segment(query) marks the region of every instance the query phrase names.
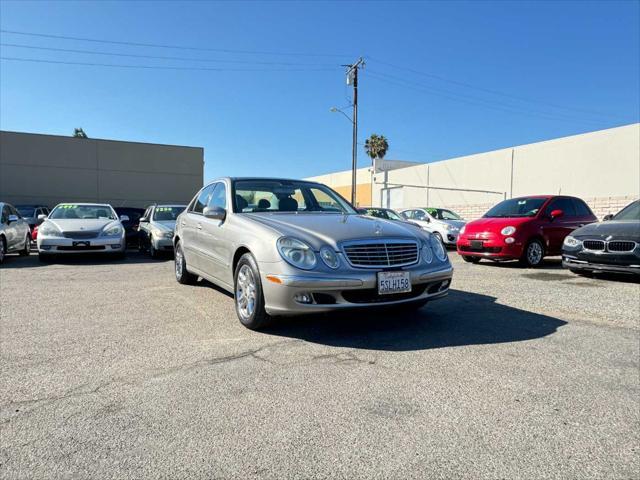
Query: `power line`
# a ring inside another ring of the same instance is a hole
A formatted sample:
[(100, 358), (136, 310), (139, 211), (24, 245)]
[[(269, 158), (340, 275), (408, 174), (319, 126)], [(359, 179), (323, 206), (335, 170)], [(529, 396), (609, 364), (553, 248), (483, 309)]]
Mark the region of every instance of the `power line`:
[(594, 120), (586, 119), (580, 119), (542, 112), (523, 109), (513, 105), (507, 104), (502, 104), (483, 99), (458, 94), (453, 92), (434, 89), (419, 83), (407, 81), (394, 76), (373, 71), (369, 69), (368, 73), (374, 79), (421, 92), (471, 104), (515, 114), (535, 116), (548, 119), (576, 122), (592, 125), (597, 124)]
[(142, 58), (166, 60), (221, 63), (242, 64), (272, 65), (289, 66), (312, 66), (333, 67), (337, 65), (329, 64), (300, 63), (286, 62), (271, 62), (247, 60), (237, 60), (221, 59), (201, 58), (170, 56), (134, 54), (115, 52), (108, 52), (92, 50), (71, 49), (18, 44), (1, 42), (0, 46), (50, 51), (108, 56), (128, 57), (133, 58)]
[(0, 29), (0, 32), (4, 33), (36, 37), (69, 40), (90, 42), (142, 47), (165, 48), (187, 50), (216, 52), (236, 54), (259, 55), (288, 56), (330, 57), (334, 57), (343, 58), (347, 56), (342, 54), (313, 53), (289, 52), (257, 51), (214, 48), (193, 46), (163, 44), (147, 43), (114, 40), (98, 39), (94, 38), (59, 35), (20, 31)]
[(480, 91), (533, 104), (543, 104), (554, 108), (566, 110), (571, 110), (582, 113), (620, 119), (620, 117), (609, 113), (602, 112), (568, 106), (561, 105), (542, 100), (536, 100), (495, 90), (475, 85), (470, 83), (444, 77), (433, 73), (421, 71), (408, 67), (398, 65), (367, 57), (368, 60), (394, 68), (403, 70), (448, 83), (453, 84)]
[(110, 64), (82, 62), (57, 61), (53, 60), (37, 59), (17, 57), (10, 57), (0, 56), (0, 60), (4, 60), (25, 62), (70, 65), (107, 67), (137, 69), (164, 70), (195, 71), (239, 72), (297, 72), (320, 71), (330, 71), (334, 68), (222, 68), (200, 67), (186, 67), (164, 66), (131, 65), (125, 64)]

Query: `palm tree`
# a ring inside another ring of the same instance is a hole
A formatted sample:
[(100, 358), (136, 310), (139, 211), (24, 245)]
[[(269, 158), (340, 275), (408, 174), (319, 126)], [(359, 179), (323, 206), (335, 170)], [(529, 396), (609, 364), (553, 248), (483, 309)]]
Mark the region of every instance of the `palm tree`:
[(384, 158), (388, 150), (389, 146), (387, 139), (382, 135), (373, 134), (365, 141), (364, 148), (366, 153), (373, 161)]
[(75, 128), (74, 131), (73, 137), (78, 138), (88, 138), (88, 137), (82, 128)]

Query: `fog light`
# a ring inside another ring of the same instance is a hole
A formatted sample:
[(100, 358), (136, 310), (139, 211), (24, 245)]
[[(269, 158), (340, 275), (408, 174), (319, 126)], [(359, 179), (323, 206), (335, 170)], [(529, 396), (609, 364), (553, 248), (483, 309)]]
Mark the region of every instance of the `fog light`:
[(294, 295), (294, 300), (299, 303), (308, 304), (312, 303), (312, 296), (308, 293), (298, 293)]
[(450, 284), (450, 280), (445, 280), (447, 281), (443, 281), (439, 289), (439, 291), (443, 291), (448, 288)]
[(514, 243), (515, 239), (512, 237), (508, 237), (504, 240), (506, 244), (510, 244)]
[(113, 249), (119, 249), (121, 248), (121, 244), (112, 244), (111, 247)]

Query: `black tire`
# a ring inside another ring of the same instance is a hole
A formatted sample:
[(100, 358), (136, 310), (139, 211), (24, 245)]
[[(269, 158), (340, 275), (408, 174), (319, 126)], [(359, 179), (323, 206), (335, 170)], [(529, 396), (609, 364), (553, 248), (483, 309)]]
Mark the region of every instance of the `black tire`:
[(480, 257), (470, 256), (464, 256), (463, 254), (462, 259), (466, 262), (474, 264), (478, 264), (479, 263), (481, 259)]
[(6, 242), (4, 237), (0, 237), (0, 264), (3, 263), (6, 256), (7, 251), (6, 246)]
[(149, 244), (148, 248), (149, 254), (152, 259), (157, 259), (159, 255), (159, 253), (155, 248), (153, 243), (153, 239), (150, 235), (149, 240)]
[(19, 255), (23, 256), (27, 256), (30, 254), (31, 250), (31, 237), (28, 233), (25, 239), (25, 244), (24, 248), (19, 251)]
[(529, 241), (526, 246), (520, 259), (520, 263), (524, 266), (531, 268), (535, 268), (541, 265), (543, 261), (545, 253), (544, 246), (539, 239), (534, 239)]
[(181, 284), (190, 285), (196, 283), (198, 277), (187, 271), (186, 261), (182, 249), (181, 243), (179, 240), (175, 247), (175, 266), (174, 270), (177, 282)]
[[(249, 253), (245, 253), (240, 259), (236, 267), (234, 274), (234, 302), (237, 315), (242, 325), (252, 330), (258, 330), (270, 324), (271, 318), (266, 312), (264, 298), (258, 266), (253, 256)], [(244, 302), (247, 307), (242, 307)]]

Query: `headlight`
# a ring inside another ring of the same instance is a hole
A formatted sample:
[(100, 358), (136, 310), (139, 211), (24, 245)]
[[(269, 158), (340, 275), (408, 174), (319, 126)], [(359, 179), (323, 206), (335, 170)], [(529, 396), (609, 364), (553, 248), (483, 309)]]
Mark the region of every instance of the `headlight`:
[(339, 264), (339, 259), (334, 250), (330, 247), (325, 245), (326, 246), (321, 247), (320, 252), (320, 256), (324, 263), (329, 267), (333, 269), (337, 268)]
[(173, 238), (174, 234), (174, 232), (172, 231), (165, 231), (163, 235), (164, 238)]
[(422, 243), (422, 259), (427, 263), (431, 263), (433, 259), (433, 252), (430, 246), (429, 241), (426, 241)]
[(62, 232), (53, 224), (49, 222), (45, 222), (38, 227), (38, 234), (42, 236), (59, 237), (63, 237)]
[(465, 232), (466, 226), (465, 224), (464, 226), (462, 226), (459, 232), (461, 234), (463, 234)]
[(308, 270), (313, 269), (317, 262), (316, 257), (311, 247), (303, 241), (290, 237), (280, 237), (277, 242), (277, 249), (284, 260), (293, 266), (301, 269)]
[(447, 224), (446, 229), (448, 231), (457, 231), (458, 229), (457, 227), (453, 225)]
[(506, 226), (508, 227), (504, 227), (501, 231), (501, 234), (507, 236), (514, 234), (516, 232), (516, 228), (512, 226)]
[(582, 241), (577, 239), (570, 235), (565, 237), (564, 241), (564, 245), (568, 247), (578, 247), (582, 245)]
[(116, 224), (116, 225), (109, 226), (103, 230), (103, 235), (108, 236), (116, 236), (121, 235), (122, 231), (122, 227), (120, 225)]
[(431, 248), (435, 254), (438, 259), (442, 261), (445, 261), (447, 257), (447, 254), (442, 243), (436, 236), (432, 235), (430, 238), (430, 242)]

